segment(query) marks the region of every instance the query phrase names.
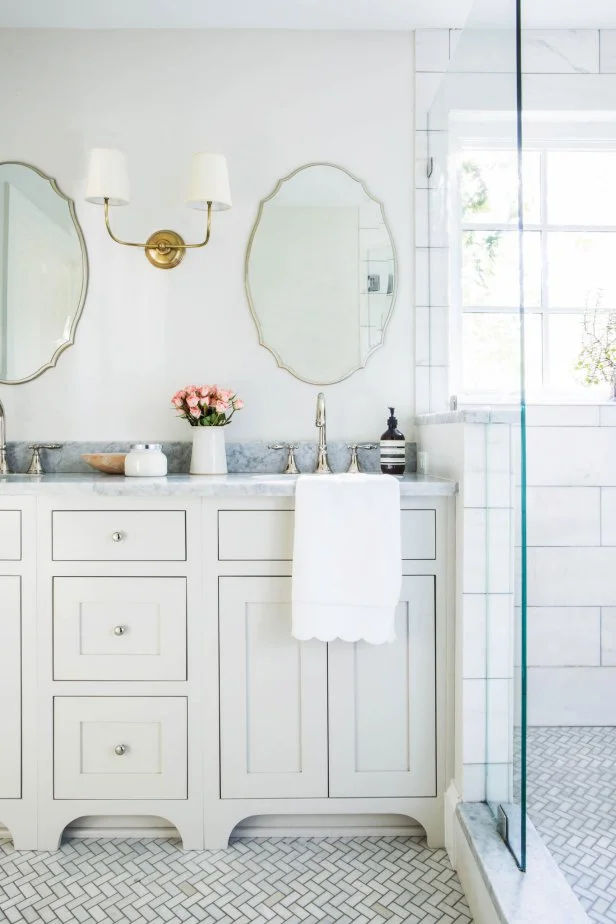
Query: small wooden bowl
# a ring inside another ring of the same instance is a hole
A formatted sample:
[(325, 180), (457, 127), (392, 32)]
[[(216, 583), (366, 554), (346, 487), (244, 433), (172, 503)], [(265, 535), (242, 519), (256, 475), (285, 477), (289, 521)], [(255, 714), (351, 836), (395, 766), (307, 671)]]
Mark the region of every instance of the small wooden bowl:
[(108, 474), (124, 475), (124, 464), (127, 453), (92, 453), (90, 454), (82, 454), (83, 460), (89, 465), (98, 471)]

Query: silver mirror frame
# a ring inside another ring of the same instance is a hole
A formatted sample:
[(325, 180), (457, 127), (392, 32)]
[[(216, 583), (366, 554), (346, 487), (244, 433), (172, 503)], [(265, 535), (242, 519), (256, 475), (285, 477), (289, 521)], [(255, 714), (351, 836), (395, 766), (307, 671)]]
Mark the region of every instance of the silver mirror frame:
[(81, 247), (83, 280), (77, 309), (72, 322), (68, 339), (57, 348), (49, 361), (32, 374), (21, 379), (14, 379), (8, 380), (0, 379), (0, 385), (15, 385), (27, 383), (37, 378), (49, 369), (55, 367), (61, 354), (67, 349), (74, 344), (78, 324), (83, 312), (88, 287), (89, 275), (89, 268), (87, 252), (84, 235), (76, 215), (74, 200), (64, 194), (59, 187), (55, 179), (29, 163), (17, 161), (0, 161), (0, 166), (21, 166), (33, 171), (49, 183), (53, 191), (61, 198), (67, 202), (72, 221)]
[[(270, 194), (260, 201), (256, 219), (249, 238), (245, 259), (244, 276), (245, 290), (250, 309), (259, 337), (259, 344), (273, 355), (279, 368), (284, 369), (300, 381), (313, 385), (333, 385), (345, 380), (365, 367), (372, 355), (385, 345), (388, 327), (395, 307), (398, 288), (398, 261), (394, 238), (388, 221), (382, 201), (372, 194), (364, 181), (345, 168), (331, 162), (312, 162), (299, 167), (278, 181)], [(249, 264), (253, 244), (265, 205), (276, 196), (284, 184), (306, 169), (315, 167), (329, 167), (341, 171), (354, 181), (360, 184), (366, 195), (379, 206), (382, 219), (391, 243), (394, 265), (394, 284), (390, 308), (384, 323), (381, 342), (367, 353), (362, 363), (344, 375), (331, 381), (313, 380), (300, 375), (293, 368), (286, 364), (278, 353), (265, 342), (250, 287), (249, 280)]]

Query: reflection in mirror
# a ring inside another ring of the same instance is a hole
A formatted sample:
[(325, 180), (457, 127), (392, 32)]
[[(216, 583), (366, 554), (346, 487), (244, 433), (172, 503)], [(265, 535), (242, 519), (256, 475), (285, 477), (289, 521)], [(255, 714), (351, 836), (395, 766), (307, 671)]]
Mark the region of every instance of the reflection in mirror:
[(246, 256), (246, 291), (262, 344), (273, 353), (279, 365), (303, 381), (320, 385), (337, 383), (364, 366), (372, 352), (383, 344), (386, 327), (393, 311), (397, 279), (395, 249), (381, 203), (370, 195), (363, 183), (344, 169), (330, 164), (312, 164), (300, 168), (278, 183), (273, 193), (262, 201)]
[(87, 285), (87, 258), (83, 236), (75, 215), (73, 202), (61, 193), (54, 180), (29, 165), (12, 163), (0, 163), (0, 383), (27, 382), (55, 364), (61, 352), (73, 343), (75, 331), (83, 306)]

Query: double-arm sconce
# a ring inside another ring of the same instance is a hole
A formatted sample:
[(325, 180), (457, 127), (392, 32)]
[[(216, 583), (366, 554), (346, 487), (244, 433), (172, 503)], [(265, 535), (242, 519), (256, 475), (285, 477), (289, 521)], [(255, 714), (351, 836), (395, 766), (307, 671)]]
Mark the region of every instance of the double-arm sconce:
[(187, 206), (207, 212), (207, 226), (205, 239), (198, 243), (186, 243), (177, 232), (170, 230), (160, 230), (153, 233), (144, 244), (124, 241), (115, 236), (110, 227), (109, 206), (124, 206), (129, 204), (129, 183), (124, 154), (120, 150), (97, 148), (90, 152), (86, 183), (86, 201), (104, 206), (105, 222), (109, 234), (116, 243), (144, 249), (147, 259), (158, 268), (171, 269), (182, 261), (186, 250), (205, 247), (210, 239), (212, 211), (231, 209), (231, 199), (226, 161), (223, 155), (201, 152), (193, 155), (190, 183), (190, 195)]

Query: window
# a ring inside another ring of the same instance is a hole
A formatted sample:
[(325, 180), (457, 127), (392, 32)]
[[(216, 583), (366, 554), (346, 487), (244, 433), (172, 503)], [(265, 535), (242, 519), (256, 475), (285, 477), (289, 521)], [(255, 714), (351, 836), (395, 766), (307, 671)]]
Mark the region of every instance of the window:
[[(575, 369), (582, 344), (584, 319), (596, 315), (599, 325), (616, 306), (616, 146), (577, 146), (571, 142), (530, 143), (523, 156), (524, 200), (524, 301), (526, 312), (526, 381), (528, 392), (570, 394), (582, 389), (582, 375)], [(519, 388), (519, 239), (517, 229), (517, 156), (513, 151), (486, 147), (461, 149), (457, 162), (460, 227), (461, 367), (459, 373), (462, 394), (515, 393)], [(585, 389), (584, 396), (592, 398), (592, 390)]]

